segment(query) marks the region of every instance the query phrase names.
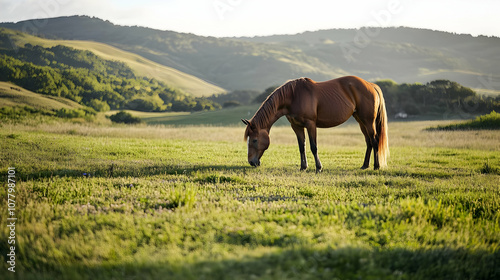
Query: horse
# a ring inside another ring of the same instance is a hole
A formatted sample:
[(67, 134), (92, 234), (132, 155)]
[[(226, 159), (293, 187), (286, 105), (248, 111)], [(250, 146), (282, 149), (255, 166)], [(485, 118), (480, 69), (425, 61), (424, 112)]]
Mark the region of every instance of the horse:
[(316, 166), (316, 172), (321, 172), (323, 167), (318, 155), (317, 138), (317, 128), (326, 128), (338, 126), (346, 121), (352, 116), (356, 119), (365, 138), (366, 146), (365, 158), (361, 169), (368, 169), (372, 150), (374, 155), (374, 170), (387, 166), (387, 156), (389, 152), (387, 116), (384, 98), (381, 90), (376, 84), (368, 82), (356, 76), (347, 76), (323, 82), (316, 82), (308, 78), (301, 78), (288, 81), (270, 94), (250, 120), (241, 119), (246, 126), (244, 137), (247, 142), (248, 150), (248, 163), (252, 166), (256, 167), (260, 166), (260, 160), (270, 144), (270, 128), (281, 116), (286, 116), (297, 137), (301, 161), (301, 170), (307, 169), (308, 165), (305, 150), (305, 129), (307, 130), (311, 151), (314, 157)]

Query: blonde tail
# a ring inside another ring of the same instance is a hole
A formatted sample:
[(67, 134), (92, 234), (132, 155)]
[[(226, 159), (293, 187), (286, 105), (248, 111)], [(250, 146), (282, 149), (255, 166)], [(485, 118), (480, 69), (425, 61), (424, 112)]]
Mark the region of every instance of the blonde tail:
[(380, 167), (383, 167), (387, 166), (387, 159), (390, 153), (389, 149), (387, 115), (385, 101), (383, 97), (381, 89), (377, 86), (374, 86), (379, 94), (380, 99), (379, 112), (377, 118), (377, 122), (376, 126), (378, 139), (378, 155)]

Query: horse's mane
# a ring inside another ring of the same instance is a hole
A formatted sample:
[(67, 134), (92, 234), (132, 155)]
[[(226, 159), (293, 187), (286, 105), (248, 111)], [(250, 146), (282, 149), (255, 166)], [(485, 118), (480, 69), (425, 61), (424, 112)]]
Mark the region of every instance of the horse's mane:
[[(250, 121), (251, 125), (259, 128), (263, 128), (269, 126), (269, 124), (274, 118), (277, 112), (280, 108), (291, 95), (299, 89), (306, 87), (308, 87), (310, 83), (315, 82), (308, 78), (298, 78), (300, 79), (290, 80), (286, 82), (270, 94), (262, 104)], [(248, 128), (245, 133), (245, 139), (248, 135)]]

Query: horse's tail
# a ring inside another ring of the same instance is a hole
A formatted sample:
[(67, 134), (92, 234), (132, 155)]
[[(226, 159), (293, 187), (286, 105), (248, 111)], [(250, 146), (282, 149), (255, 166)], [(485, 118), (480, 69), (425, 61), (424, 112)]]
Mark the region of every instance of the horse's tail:
[(380, 167), (384, 167), (387, 166), (387, 158), (389, 155), (388, 131), (387, 116), (385, 101), (381, 89), (376, 85), (374, 85), (376, 91), (377, 91), (379, 98), (379, 106), (378, 113), (376, 121), (376, 126), (378, 141), (378, 155)]

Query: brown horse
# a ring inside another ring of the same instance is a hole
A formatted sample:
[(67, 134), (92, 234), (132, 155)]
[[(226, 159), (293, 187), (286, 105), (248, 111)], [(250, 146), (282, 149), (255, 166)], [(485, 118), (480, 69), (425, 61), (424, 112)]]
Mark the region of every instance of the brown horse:
[(307, 128), (311, 150), (315, 160), (317, 173), (322, 170), (322, 165), (318, 156), (316, 127), (323, 128), (334, 127), (343, 123), (352, 116), (357, 120), (364, 135), (367, 148), (362, 169), (368, 169), (372, 148), (374, 152), (374, 170), (386, 165), (387, 155), (389, 151), (388, 144), (388, 136), (387, 117), (384, 99), (380, 88), (375, 84), (366, 81), (358, 77), (349, 76), (323, 82), (316, 82), (308, 78), (301, 78), (289, 81), (275, 90), (262, 104), (251, 120), (241, 120), (247, 125), (245, 135), (248, 145), (248, 163), (255, 167), (260, 165), (260, 159), (269, 146), (270, 142), (269, 132), (272, 125), (282, 116), (286, 116), (297, 136), (301, 158), (301, 170), (306, 170), (307, 162), (305, 151), (305, 135), (304, 128)]

